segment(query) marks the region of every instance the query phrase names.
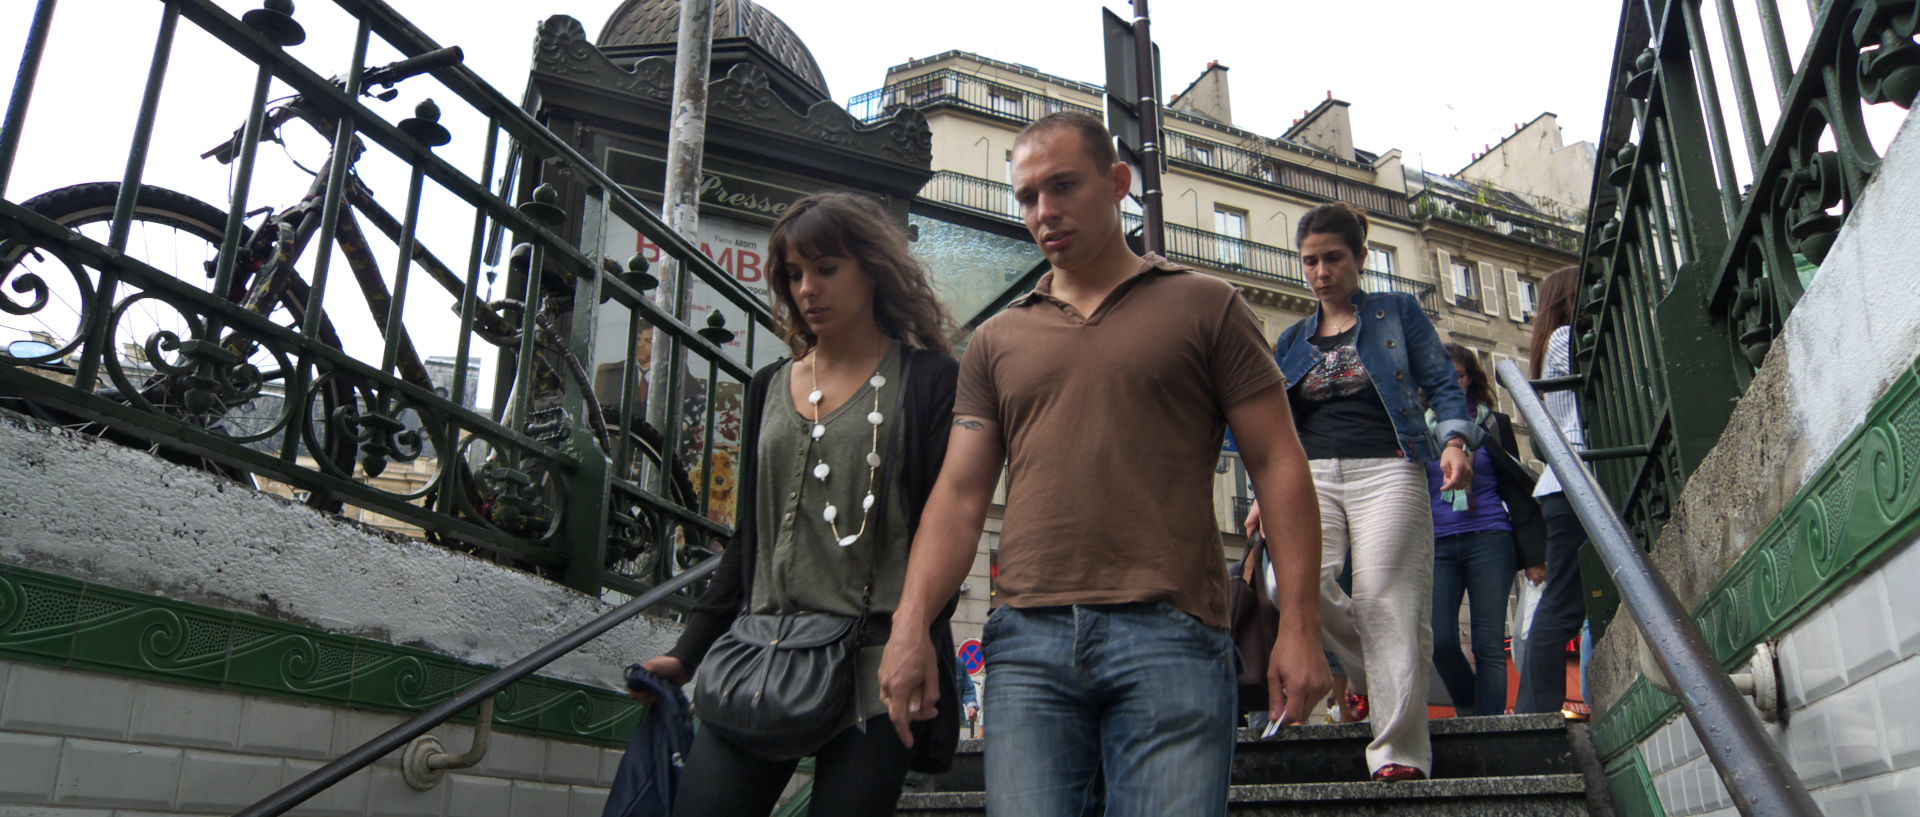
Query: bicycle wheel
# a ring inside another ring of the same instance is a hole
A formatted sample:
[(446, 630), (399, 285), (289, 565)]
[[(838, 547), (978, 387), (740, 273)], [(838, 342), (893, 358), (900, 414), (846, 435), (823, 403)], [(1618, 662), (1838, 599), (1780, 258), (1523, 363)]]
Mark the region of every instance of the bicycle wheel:
[[(42, 354), (22, 360), (57, 372), (77, 364), (84, 333), (97, 321), (108, 322), (109, 339), (99, 361), (101, 374), (96, 394), (186, 422), (267, 453), (279, 453), (285, 394), (277, 385), (292, 365), (288, 352), (263, 338), (228, 327), (211, 338), (208, 309), (138, 273), (122, 277), (115, 286), (110, 308), (96, 306), (98, 273), (68, 263), (48, 249), (15, 245), (0, 252), (0, 281), (33, 300), (0, 305), (0, 349), (13, 349), (22, 338), (45, 344), (26, 347)], [(206, 293), (206, 300), (240, 301), (253, 283), (248, 265), (237, 265), (228, 293), (212, 293), (213, 271), (227, 215), (222, 209), (173, 190), (143, 184), (137, 198), (125, 250), (128, 256), (179, 282)], [(106, 244), (121, 184), (102, 182), (69, 186), (27, 200), (24, 206), (98, 243)], [(45, 406), (27, 406), (15, 396), (14, 406), (49, 421), (134, 444), (132, 435), (114, 433)], [(170, 461), (242, 478), (244, 472), (163, 447), (138, 443)], [(211, 341), (233, 356), (216, 368), (198, 364), (186, 354), (190, 341)], [(296, 322), (276, 303), (268, 319), (290, 327)], [(321, 396), (329, 411), (343, 396), (328, 394)]]

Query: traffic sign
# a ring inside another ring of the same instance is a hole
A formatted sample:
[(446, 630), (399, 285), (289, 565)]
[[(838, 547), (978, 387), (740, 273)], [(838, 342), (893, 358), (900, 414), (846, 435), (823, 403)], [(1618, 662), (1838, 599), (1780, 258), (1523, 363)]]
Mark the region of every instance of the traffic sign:
[(963, 669), (970, 675), (977, 675), (984, 671), (985, 662), (983, 644), (977, 639), (969, 639), (960, 646), (957, 652), (958, 659)]

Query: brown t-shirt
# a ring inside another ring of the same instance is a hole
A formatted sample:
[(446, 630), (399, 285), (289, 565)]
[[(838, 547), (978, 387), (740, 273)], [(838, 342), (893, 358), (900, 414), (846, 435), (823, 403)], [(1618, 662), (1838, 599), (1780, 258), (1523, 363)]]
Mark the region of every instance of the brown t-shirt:
[(1053, 276), (978, 329), (963, 358), (954, 414), (990, 418), (1000, 425), (1008, 455), (1009, 480), (999, 556), (998, 601), (1020, 607), (1165, 601), (1213, 626), (1226, 626), (1226, 572), (1211, 494), (1228, 407), (1283, 381), (1249, 305), (1226, 283), (1149, 256), (1138, 274), (1118, 285), (1089, 317), (1049, 294)]

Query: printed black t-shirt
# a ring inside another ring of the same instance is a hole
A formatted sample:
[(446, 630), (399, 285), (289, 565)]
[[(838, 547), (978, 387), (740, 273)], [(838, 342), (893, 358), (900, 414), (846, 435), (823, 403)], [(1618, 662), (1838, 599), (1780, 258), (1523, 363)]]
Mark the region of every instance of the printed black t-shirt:
[(1308, 339), (1324, 356), (1288, 393), (1300, 439), (1309, 459), (1332, 459), (1385, 458), (1402, 456), (1397, 434), (1379, 394), (1360, 359), (1355, 343), (1358, 324), (1336, 335)]

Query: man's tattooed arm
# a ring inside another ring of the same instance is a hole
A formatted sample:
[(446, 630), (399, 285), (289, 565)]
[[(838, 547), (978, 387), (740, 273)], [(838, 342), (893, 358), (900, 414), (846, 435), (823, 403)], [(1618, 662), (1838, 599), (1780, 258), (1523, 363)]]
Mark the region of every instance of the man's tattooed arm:
[(953, 426), (976, 431), (984, 430), (985, 425), (982, 421), (968, 417), (956, 417), (953, 422)]

